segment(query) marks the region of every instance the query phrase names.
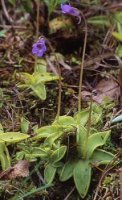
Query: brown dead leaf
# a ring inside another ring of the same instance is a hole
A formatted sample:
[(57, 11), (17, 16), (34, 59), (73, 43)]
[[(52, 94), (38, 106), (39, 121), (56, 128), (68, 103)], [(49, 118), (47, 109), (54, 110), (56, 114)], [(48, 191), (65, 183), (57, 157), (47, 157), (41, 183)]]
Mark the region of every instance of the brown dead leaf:
[[(96, 102), (100, 104), (102, 104), (106, 98), (111, 101), (114, 100), (118, 100), (118, 99), (120, 95), (120, 88), (117, 82), (115, 81), (111, 78), (107, 79), (103, 79), (98, 83), (94, 89), (93, 95), (92, 95), (92, 99)], [(87, 101), (89, 96), (90, 98), (91, 94), (91, 93), (87, 91), (83, 91), (82, 94), (83, 101), (84, 100), (86, 101), (87, 98)]]
[(100, 81), (97, 85), (95, 89), (96, 91), (95, 90), (96, 94), (93, 96), (93, 100), (100, 104), (103, 103), (106, 97), (111, 101), (114, 100), (118, 100), (120, 93), (120, 89), (118, 83), (114, 81), (115, 80), (108, 78), (110, 79), (104, 79)]
[(26, 160), (20, 160), (17, 164), (13, 166), (11, 171), (9, 172), (8, 177), (10, 179), (14, 179), (18, 177), (27, 177), (29, 174), (29, 162)]
[(8, 179), (14, 179), (18, 177), (27, 177), (29, 174), (29, 162), (26, 160), (20, 160), (19, 162), (12, 167), (11, 167), (7, 169), (1, 173), (0, 174), (0, 180), (1, 178)]
[(117, 57), (117, 58), (119, 65), (120, 70), (119, 71), (119, 77), (118, 77), (120, 88), (120, 100), (122, 103), (122, 59), (121, 59)]

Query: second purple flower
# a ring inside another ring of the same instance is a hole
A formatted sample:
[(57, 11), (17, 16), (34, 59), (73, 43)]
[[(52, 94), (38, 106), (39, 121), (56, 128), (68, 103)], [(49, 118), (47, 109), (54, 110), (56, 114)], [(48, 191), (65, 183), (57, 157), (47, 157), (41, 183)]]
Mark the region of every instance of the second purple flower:
[(78, 9), (73, 7), (69, 4), (61, 4), (61, 9), (62, 13), (71, 15), (72, 16), (78, 17), (79, 18), (79, 22), (81, 18), (80, 13)]

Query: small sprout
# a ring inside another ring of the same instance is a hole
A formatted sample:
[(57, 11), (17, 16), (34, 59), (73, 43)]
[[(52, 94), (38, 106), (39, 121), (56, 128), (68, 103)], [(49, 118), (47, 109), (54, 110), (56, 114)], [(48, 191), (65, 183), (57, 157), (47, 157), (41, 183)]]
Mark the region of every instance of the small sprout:
[(46, 45), (45, 44), (45, 39), (44, 38), (40, 38), (37, 42), (33, 44), (32, 49), (32, 54), (36, 54), (38, 57), (42, 57), (45, 52), (47, 49)]

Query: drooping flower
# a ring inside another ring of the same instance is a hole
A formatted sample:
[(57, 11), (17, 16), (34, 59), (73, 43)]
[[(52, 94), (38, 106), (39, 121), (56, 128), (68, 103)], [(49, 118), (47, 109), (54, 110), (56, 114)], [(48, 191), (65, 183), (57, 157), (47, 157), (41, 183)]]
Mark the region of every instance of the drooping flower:
[(45, 44), (45, 39), (44, 38), (40, 38), (37, 42), (33, 44), (32, 49), (32, 54), (36, 54), (38, 57), (42, 57), (45, 52), (47, 49), (46, 45)]
[(78, 9), (73, 7), (69, 4), (61, 4), (61, 9), (62, 13), (72, 15), (70, 16), (74, 16), (78, 18), (79, 20), (79, 24), (81, 20), (80, 11)]

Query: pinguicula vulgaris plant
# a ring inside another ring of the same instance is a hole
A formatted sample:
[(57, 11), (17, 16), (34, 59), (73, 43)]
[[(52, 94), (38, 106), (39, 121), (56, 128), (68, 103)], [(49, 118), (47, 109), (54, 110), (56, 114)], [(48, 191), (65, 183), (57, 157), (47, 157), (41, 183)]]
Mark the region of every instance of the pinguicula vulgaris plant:
[[(27, 146), (23, 148), (21, 156), (31, 159), (38, 157), (44, 160), (44, 177), (45, 181), (49, 184), (53, 182), (56, 173), (58, 173), (60, 181), (66, 181), (70, 178), (73, 178), (76, 187), (81, 197), (84, 198), (88, 191), (90, 185), (92, 174), (92, 168), (94, 163), (97, 163), (97, 165), (104, 164), (109, 164), (115, 156), (111, 153), (98, 148), (104, 145), (110, 135), (110, 130), (101, 132), (96, 129), (96, 125), (101, 122), (102, 116), (102, 108), (96, 104), (91, 102), (88, 108), (84, 109), (81, 109), (81, 93), (82, 85), (83, 69), (87, 39), (87, 25), (84, 17), (82, 15), (85, 25), (85, 33), (83, 50), (80, 77), (79, 84), (78, 107), (78, 111), (73, 117), (69, 116), (60, 116), (60, 105), (58, 105), (58, 112), (56, 118), (52, 124), (48, 126), (45, 126), (40, 128), (36, 128), (34, 132), (35, 136), (28, 140), (32, 143), (32, 147), (31, 151)], [(32, 90), (37, 94), (34, 86), (40, 86), (37, 88), (44, 87), (44, 76), (40, 76), (42, 75), (36, 71), (37, 73), (30, 76), (26, 81), (26, 85), (29, 85)], [(81, 20), (80, 12), (69, 4), (63, 4), (61, 1), (61, 9), (63, 14), (67, 14), (76, 17)], [(40, 39), (33, 46), (32, 53), (36, 54), (37, 56), (42, 57), (46, 51), (45, 40)], [(72, 135), (75, 137), (74, 142), (77, 144), (73, 155), (70, 154), (70, 147), (63, 142), (65, 137), (69, 137)], [(35, 142), (39, 140), (40, 142), (37, 148)], [(48, 77), (50, 81), (50, 76), (48, 76)], [(21, 155), (19, 153), (18, 157)], [(61, 94), (61, 91), (58, 92)]]
[[(17, 159), (27, 159), (31, 161), (35, 160), (36, 158), (40, 158), (44, 163), (45, 170), (44, 171), (44, 178), (47, 184), (51, 184), (55, 177), (56, 173), (58, 173), (60, 181), (66, 181), (73, 177), (76, 187), (81, 197), (84, 198), (87, 194), (91, 179), (92, 175), (92, 168), (94, 164), (98, 166), (101, 164), (109, 164), (115, 156), (111, 153), (98, 148), (105, 144), (107, 140), (110, 135), (110, 131), (106, 131), (102, 132), (98, 131), (95, 127), (98, 123), (101, 123), (102, 113), (102, 109), (97, 104), (93, 103), (91, 108), (89, 107), (80, 111), (80, 113), (75, 114), (74, 117), (68, 116), (61, 116), (57, 119), (50, 125), (39, 128), (34, 129), (35, 136), (28, 139), (27, 143), (19, 144), (18, 147), (23, 150), (17, 153)], [(63, 139), (74, 136), (74, 144), (77, 144), (74, 149), (74, 153), (70, 152), (70, 142), (69, 146), (65, 144)], [(91, 118), (90, 129), (88, 128), (89, 124), (89, 112), (91, 112)], [(31, 143), (31, 149), (29, 145), (27, 145)]]
[[(41, 60), (37, 60), (37, 61), (34, 72), (33, 74), (25, 73), (26, 72), (20, 73), (18, 75), (20, 81), (24, 84), (18, 83), (18, 87), (23, 88), (31, 89), (32, 96), (33, 95), (34, 95), (38, 97), (42, 100), (45, 100), (46, 98), (46, 90), (45, 83), (53, 81), (58, 80), (58, 76), (54, 75), (51, 73), (47, 72), (47, 65), (44, 59), (39, 59)], [(44, 52), (46, 51), (46, 47), (44, 41), (40, 41), (42, 42), (41, 44), (39, 40), (39, 44), (38, 42), (33, 45), (32, 53), (36, 54), (37, 56), (42, 57)], [(41, 46), (38, 46), (39, 45)]]

